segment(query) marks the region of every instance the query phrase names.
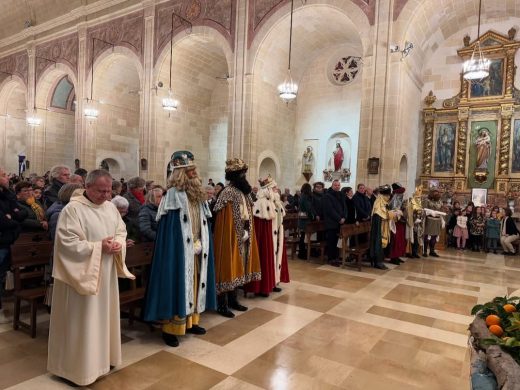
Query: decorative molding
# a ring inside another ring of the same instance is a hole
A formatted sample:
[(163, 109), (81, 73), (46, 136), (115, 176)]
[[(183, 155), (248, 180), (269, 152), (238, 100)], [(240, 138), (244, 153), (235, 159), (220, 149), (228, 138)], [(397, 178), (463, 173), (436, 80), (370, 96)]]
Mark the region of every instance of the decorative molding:
[(27, 51), (15, 53), (1, 59), (0, 60), (0, 71), (4, 72), (11, 73), (20, 77), (24, 82), (27, 87), (28, 81), (28, 56)]
[(423, 162), (422, 171), (423, 175), (430, 175), (431, 173), (432, 160), (433, 150), (433, 137), (435, 114), (435, 109), (424, 109), (424, 118), (425, 126), (424, 137)]
[[(278, 10), (286, 4), (290, 2), (290, 0), (248, 0), (249, 6), (248, 12), (249, 16), (248, 31), (248, 47), (250, 47), (258, 31), (267, 20)], [(375, 21), (375, 6), (376, 0), (350, 0), (355, 4), (364, 12), (368, 19), (370, 25), (374, 25)]]
[[(172, 36), (171, 32), (172, 26), (172, 14), (173, 12), (190, 21), (193, 26), (205, 26), (213, 28), (223, 35), (228, 42), (232, 50), (234, 49), (236, 7), (236, 0), (172, 0), (156, 6), (155, 13), (155, 31), (154, 54), (154, 63), (156, 62), (164, 47), (169, 43)], [(185, 30), (186, 27), (179, 18), (174, 17), (173, 32), (173, 37)]]
[[(140, 11), (115, 19), (105, 23), (88, 28), (88, 51), (89, 55), (88, 66), (90, 66), (92, 56), (90, 52), (92, 49), (92, 39), (95, 38), (109, 42), (115, 46), (123, 46), (135, 53), (142, 63), (144, 54), (144, 11)], [(94, 60), (111, 45), (96, 40), (94, 52)]]
[(65, 36), (52, 41), (41, 44), (36, 46), (36, 79), (38, 80), (46, 69), (51, 66), (53, 66), (53, 63), (40, 58), (41, 57), (67, 64), (69, 66), (73, 69), (75, 75), (77, 75), (78, 57), (79, 51), (78, 38), (78, 34), (74, 34)]

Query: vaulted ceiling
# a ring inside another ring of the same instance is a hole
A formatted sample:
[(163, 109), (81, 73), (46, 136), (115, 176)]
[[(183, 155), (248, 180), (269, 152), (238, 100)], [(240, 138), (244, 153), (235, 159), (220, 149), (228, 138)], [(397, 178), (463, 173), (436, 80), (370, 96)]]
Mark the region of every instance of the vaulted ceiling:
[(26, 21), (30, 21), (33, 26), (42, 24), (56, 18), (64, 15), (76, 9), (102, 0), (10, 0), (1, 0), (0, 5), (1, 12), (0, 15), (0, 40), (16, 34), (24, 30)]

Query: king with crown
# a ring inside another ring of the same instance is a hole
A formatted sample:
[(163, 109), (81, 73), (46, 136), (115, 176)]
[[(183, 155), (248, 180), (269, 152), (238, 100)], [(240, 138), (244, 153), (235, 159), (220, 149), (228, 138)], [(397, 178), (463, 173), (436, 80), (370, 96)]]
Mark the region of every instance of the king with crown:
[(162, 329), (163, 339), (167, 345), (175, 347), (179, 344), (177, 337), (186, 333), (205, 334), (205, 329), (199, 326), (200, 314), (207, 309), (216, 309), (215, 277), (213, 252), (209, 221), (211, 214), (206, 201), (206, 195), (197, 172), (193, 154), (187, 150), (173, 153), (170, 165), (173, 168), (168, 180), (168, 191), (162, 199), (157, 212), (158, 228), (144, 311), (144, 320), (149, 321), (157, 321), (163, 324)]
[(253, 216), (253, 203), (251, 195), (252, 189), (245, 176), (249, 166), (239, 158), (234, 158), (226, 161), (225, 177), (230, 183), (221, 191), (214, 207), (215, 219), (214, 235), (216, 288), (218, 296), (218, 313), (229, 318), (235, 317), (231, 309), (244, 312), (248, 308), (238, 303), (236, 288), (253, 281), (259, 281), (261, 277), (260, 263)]

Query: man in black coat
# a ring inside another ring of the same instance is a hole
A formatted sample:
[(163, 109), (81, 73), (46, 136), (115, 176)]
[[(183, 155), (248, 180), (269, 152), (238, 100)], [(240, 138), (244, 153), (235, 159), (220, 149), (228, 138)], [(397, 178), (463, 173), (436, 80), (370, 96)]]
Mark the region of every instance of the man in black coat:
[(372, 205), (369, 198), (366, 195), (366, 190), (364, 184), (358, 184), (356, 192), (353, 197), (353, 201), (356, 209), (356, 217), (359, 222), (369, 221), (371, 217), (372, 209)]
[(322, 204), (324, 225), (326, 232), (327, 249), (328, 263), (334, 266), (339, 266), (337, 242), (338, 242), (340, 226), (345, 223), (347, 216), (347, 211), (344, 197), (340, 190), (340, 184), (339, 180), (334, 180), (331, 187), (327, 191), (323, 198)]
[(0, 167), (0, 323), (6, 323), (10, 322), (3, 311), (1, 299), (3, 295), (3, 291), (5, 284), (5, 277), (10, 264), (10, 245), (16, 241), (20, 232), (20, 223), (26, 216), (26, 212), (18, 209), (15, 195), (9, 189), (9, 180), (6, 172)]
[(316, 220), (320, 220), (323, 219), (322, 200), (323, 200), (324, 192), (324, 184), (321, 182), (317, 182), (313, 184), (312, 201), (312, 206), (316, 213)]
[(50, 186), (46, 188), (43, 194), (44, 204), (45, 208), (49, 208), (52, 204), (58, 200), (58, 193), (61, 188), (64, 184), (68, 183), (71, 175), (70, 169), (66, 166), (53, 166), (50, 171)]

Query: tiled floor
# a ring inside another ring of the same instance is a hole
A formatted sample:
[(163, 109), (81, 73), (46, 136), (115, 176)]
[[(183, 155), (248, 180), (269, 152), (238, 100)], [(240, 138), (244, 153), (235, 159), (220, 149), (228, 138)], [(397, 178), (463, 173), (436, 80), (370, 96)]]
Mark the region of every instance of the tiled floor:
[[(462, 253), (447, 251), (438, 259), (429, 258), (413, 259), (386, 272), (367, 268), (361, 272), (301, 261), (290, 261), (292, 282), (269, 298), (241, 299), (250, 309), (233, 319), (227, 319), (212, 313), (203, 314), (202, 323), (209, 330), (205, 336), (185, 336), (178, 348), (167, 347), (162, 342), (159, 331), (152, 331), (145, 325), (136, 322), (132, 327), (123, 319), (123, 365), (90, 387), (97, 389), (337, 389), (419, 389), (460, 390), (469, 388), (469, 358), (466, 347), (471, 306), (499, 295), (509, 294), (520, 287), (520, 260), (491, 254)], [(48, 315), (41, 311), (38, 337), (34, 340), (24, 333), (11, 330), (9, 325), (0, 325), (0, 388), (25, 389), (45, 389), (68, 388), (67, 384), (46, 373), (46, 336), (48, 328)]]

